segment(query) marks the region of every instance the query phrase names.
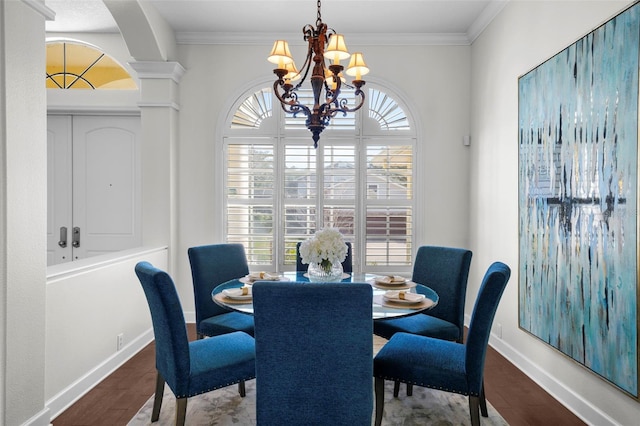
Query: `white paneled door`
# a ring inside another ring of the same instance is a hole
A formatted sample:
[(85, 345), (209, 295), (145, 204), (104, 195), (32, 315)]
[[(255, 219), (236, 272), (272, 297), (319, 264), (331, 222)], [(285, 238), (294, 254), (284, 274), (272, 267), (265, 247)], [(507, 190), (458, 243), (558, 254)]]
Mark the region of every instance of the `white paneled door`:
[(140, 218), (140, 118), (132, 116), (89, 116), (49, 115), (48, 120), (48, 240), (47, 252), (48, 266), (139, 246), (141, 241)]

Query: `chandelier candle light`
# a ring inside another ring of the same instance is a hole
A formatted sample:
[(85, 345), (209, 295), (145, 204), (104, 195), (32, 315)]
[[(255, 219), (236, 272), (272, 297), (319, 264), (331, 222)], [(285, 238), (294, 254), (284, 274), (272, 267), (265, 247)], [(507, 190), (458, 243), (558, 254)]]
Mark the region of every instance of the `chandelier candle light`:
[(343, 235), (335, 228), (325, 228), (316, 232), (313, 237), (302, 242), (299, 249), (302, 263), (309, 264), (308, 275), (311, 282), (326, 282), (341, 281), (343, 272), (342, 263), (345, 259), (347, 254), (347, 246), (345, 243)]
[[(284, 111), (295, 116), (300, 113), (306, 116), (306, 127), (313, 133), (314, 147), (317, 148), (320, 134), (336, 114), (340, 112), (345, 116), (349, 112), (357, 111), (364, 104), (365, 96), (361, 88), (366, 82), (360, 78), (369, 72), (361, 52), (357, 52), (352, 55), (348, 52), (343, 36), (328, 28), (321, 18), (321, 1), (317, 0), (317, 17), (315, 29), (310, 23), (303, 27), (304, 40), (308, 43), (307, 55), (302, 68), (304, 74), (297, 70), (289, 49), (288, 42), (284, 40), (276, 40), (267, 61), (277, 64), (277, 68), (273, 71), (278, 77), (273, 86), (274, 92), (281, 104)], [(298, 102), (297, 90), (307, 78), (312, 62), (314, 63), (310, 79), (313, 92), (314, 104), (311, 108)], [(359, 103), (352, 108), (348, 108), (346, 99), (338, 99), (343, 85), (349, 88), (355, 89), (354, 95), (359, 98)], [(353, 86), (346, 84), (342, 72), (344, 68), (339, 62), (351, 57), (346, 73), (356, 78), (352, 81)], [(324, 58), (334, 62), (327, 66)], [(291, 84), (301, 78), (300, 82), (295, 85)]]

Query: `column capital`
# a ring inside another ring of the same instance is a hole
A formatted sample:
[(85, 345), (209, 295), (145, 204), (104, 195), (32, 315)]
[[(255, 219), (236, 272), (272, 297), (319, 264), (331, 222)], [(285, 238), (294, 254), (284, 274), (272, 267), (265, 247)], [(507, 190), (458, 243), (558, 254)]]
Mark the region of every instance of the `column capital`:
[(179, 84), (181, 79), (186, 71), (184, 67), (179, 62), (163, 61), (133, 61), (128, 64), (137, 72), (139, 79), (172, 79), (174, 82)]

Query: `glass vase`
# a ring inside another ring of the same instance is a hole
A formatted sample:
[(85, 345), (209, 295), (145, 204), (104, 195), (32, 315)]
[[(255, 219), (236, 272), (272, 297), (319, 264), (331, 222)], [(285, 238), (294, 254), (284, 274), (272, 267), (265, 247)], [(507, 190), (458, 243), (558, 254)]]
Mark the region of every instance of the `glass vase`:
[(308, 269), (308, 277), (311, 282), (339, 282), (342, 280), (343, 270), (342, 264), (339, 262), (333, 264), (330, 262), (325, 261), (324, 264), (318, 263), (310, 263)]

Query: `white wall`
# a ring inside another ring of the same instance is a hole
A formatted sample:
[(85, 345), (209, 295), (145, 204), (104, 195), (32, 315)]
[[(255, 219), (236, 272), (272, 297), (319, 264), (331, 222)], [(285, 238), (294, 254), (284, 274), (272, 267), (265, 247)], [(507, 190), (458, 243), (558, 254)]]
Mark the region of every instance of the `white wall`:
[[(66, 265), (57, 265), (48, 268), (46, 295), (47, 304), (46, 323), (45, 397), (53, 418), (153, 339), (149, 309), (143, 291), (134, 271), (137, 262), (146, 261), (163, 270), (168, 270), (168, 252), (166, 247), (153, 248), (140, 248), (73, 262), (73, 267)], [(123, 337), (123, 346), (118, 351), (116, 338), (121, 333)]]
[[(415, 224), (418, 234), (415, 245), (438, 244), (464, 247), (468, 245), (468, 180), (469, 148), (462, 145), (463, 136), (469, 134), (470, 70), (470, 46), (363, 46), (349, 45), (352, 51), (363, 50), (371, 71), (366, 78), (392, 89), (410, 109), (419, 124), (418, 157), (417, 165), (420, 179), (416, 186), (422, 203), (417, 206), (425, 218)], [(177, 275), (182, 286), (181, 296), (192, 299), (191, 278), (186, 252), (189, 246), (223, 241), (222, 217), (221, 144), (222, 125), (230, 107), (244, 91), (259, 83), (271, 86), (274, 80), (273, 67), (266, 59), (273, 40), (267, 40), (263, 46), (241, 45), (179, 45), (179, 61), (187, 70), (180, 86), (179, 202), (180, 244), (176, 251), (179, 264)], [(409, 59), (413, 59), (409, 67), (397, 67)], [(192, 305), (188, 307), (185, 299), (185, 310), (193, 309)]]
[(0, 316), (0, 353), (0, 381), (0, 425), (18, 425), (30, 420), (35, 424), (42, 424), (49, 419), (44, 404), (44, 375), (45, 275), (46, 191), (46, 131), (44, 90), (38, 88), (37, 82), (42, 85), (44, 63), (44, 13), (38, 2), (31, 5), (21, 1), (0, 2), (0, 51), (3, 55), (0, 64), (0, 92), (2, 96), (0, 144), (0, 181), (1, 237)]
[(630, 2), (624, 1), (511, 1), (511, 2), (472, 45), (471, 164), (471, 246), (475, 254), (469, 284), (467, 310), (469, 311), (483, 273), (492, 261), (501, 260), (509, 264), (512, 270), (511, 280), (503, 297), (495, 322), (502, 325), (502, 339), (493, 338), (492, 344), (534, 379), (591, 424), (637, 424), (640, 413), (640, 404), (563, 355), (518, 328), (518, 137), (517, 130), (518, 92), (517, 81), (519, 77), (578, 39), (623, 9)]

